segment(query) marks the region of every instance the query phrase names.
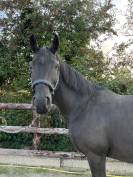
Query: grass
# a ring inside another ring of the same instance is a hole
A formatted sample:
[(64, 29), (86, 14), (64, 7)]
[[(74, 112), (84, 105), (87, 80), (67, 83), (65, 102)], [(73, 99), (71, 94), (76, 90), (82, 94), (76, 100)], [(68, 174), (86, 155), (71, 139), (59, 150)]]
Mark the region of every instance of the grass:
[(24, 166), (8, 165), (0, 165), (0, 177), (88, 177), (88, 171), (85, 175), (85, 172), (75, 172), (62, 169), (54, 169), (39, 167), (30, 167)]
[[(60, 168), (60, 169), (47, 168), (41, 167), (36, 167), (13, 165), (0, 165), (0, 177), (87, 177), (91, 176), (89, 172), (87, 171), (76, 171), (78, 172), (69, 169), (65, 170)], [(107, 175), (109, 177), (124, 177), (124, 176), (123, 176)], [(133, 177), (133, 176), (128, 176), (129, 177)], [(128, 177), (126, 175), (125, 177)]]

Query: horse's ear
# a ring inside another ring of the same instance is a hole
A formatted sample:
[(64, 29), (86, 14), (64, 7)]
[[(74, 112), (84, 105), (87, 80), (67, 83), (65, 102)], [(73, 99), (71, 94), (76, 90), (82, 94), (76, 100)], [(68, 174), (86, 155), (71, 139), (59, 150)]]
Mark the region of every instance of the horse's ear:
[(54, 54), (55, 54), (59, 47), (59, 38), (57, 34), (55, 33), (54, 32), (54, 36), (51, 47), (50, 48), (51, 52)]
[(33, 35), (31, 35), (30, 38), (30, 43), (31, 49), (34, 51), (32, 52), (36, 52), (39, 48), (37, 45), (37, 41), (35, 36)]

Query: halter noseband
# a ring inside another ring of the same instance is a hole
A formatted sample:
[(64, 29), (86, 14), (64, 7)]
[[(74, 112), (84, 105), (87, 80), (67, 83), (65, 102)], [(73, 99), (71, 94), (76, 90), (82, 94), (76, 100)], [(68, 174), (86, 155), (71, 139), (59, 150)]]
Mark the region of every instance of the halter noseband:
[(35, 80), (32, 84), (32, 88), (34, 92), (35, 87), (40, 84), (47, 86), (48, 86), (52, 94), (54, 94), (54, 92), (58, 84), (59, 80), (59, 78), (57, 81), (54, 87), (50, 82), (46, 80), (40, 80), (42, 79), (38, 80)]

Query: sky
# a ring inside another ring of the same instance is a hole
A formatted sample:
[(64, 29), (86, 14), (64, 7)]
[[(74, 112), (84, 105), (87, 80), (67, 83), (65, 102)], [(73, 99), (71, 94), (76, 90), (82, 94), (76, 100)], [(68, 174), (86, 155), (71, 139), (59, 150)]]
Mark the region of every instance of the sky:
[(126, 35), (125, 37), (123, 33), (123, 29), (122, 27), (126, 21), (126, 19), (125, 15), (128, 5), (128, 0), (113, 0), (113, 4), (115, 5), (115, 8), (117, 8), (116, 19), (117, 20), (116, 24), (114, 28), (117, 32), (118, 36), (113, 36), (111, 37), (102, 44), (102, 49), (105, 55), (107, 55), (111, 50), (114, 45), (114, 43), (118, 43), (118, 44), (122, 42), (126, 42), (128, 39)]
[(128, 2), (128, 0), (113, 0), (113, 2), (116, 6), (116, 7), (121, 9), (124, 10), (126, 9), (123, 7), (127, 6)]
[(125, 21), (125, 15), (128, 5), (128, 0), (113, 0), (113, 4), (114, 3), (116, 8), (118, 9), (117, 16), (116, 17), (119, 23), (117, 23), (119, 24), (115, 26), (117, 27), (115, 28), (120, 27), (120, 25), (123, 25)]
[(1, 11), (0, 12), (0, 18), (4, 18), (5, 17), (5, 13)]

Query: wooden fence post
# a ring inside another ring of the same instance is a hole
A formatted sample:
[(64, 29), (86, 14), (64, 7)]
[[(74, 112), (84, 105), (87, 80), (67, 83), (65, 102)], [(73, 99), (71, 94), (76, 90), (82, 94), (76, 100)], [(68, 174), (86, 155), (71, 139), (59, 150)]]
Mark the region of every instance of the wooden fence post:
[[(33, 109), (32, 114), (33, 119), (31, 125), (33, 127), (40, 128), (40, 115), (38, 114), (37, 113), (35, 109)], [(33, 143), (32, 148), (35, 150), (37, 150), (39, 146), (41, 137), (41, 134), (36, 132), (35, 134), (34, 132)]]

